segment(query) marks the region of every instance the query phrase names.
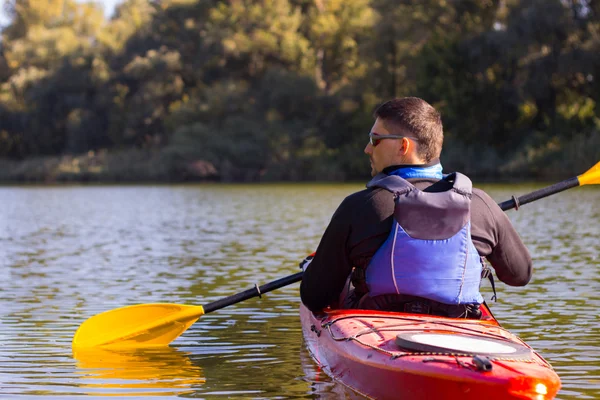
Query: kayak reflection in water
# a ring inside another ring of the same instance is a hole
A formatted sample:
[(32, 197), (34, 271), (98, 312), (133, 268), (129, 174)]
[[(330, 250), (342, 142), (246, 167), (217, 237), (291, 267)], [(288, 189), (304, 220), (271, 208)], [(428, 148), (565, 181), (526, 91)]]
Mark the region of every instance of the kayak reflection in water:
[(372, 309), (437, 315), (449, 317), (480, 318), (479, 306), (484, 301), (479, 291), (482, 274), (486, 272), (484, 258), (490, 263), (501, 281), (512, 286), (525, 286), (531, 278), (532, 264), (530, 254), (506, 215), (493, 199), (482, 190), (473, 188), (470, 179), (457, 172), (444, 175), (440, 161), (443, 139), (443, 129), (440, 115), (431, 105), (419, 98), (410, 97), (391, 100), (379, 106), (374, 113), (375, 120), (364, 153), (369, 156), (372, 178), (366, 189), (347, 196), (335, 212), (310, 263), (306, 261), (301, 286), (302, 303), (314, 313), (326, 307)]

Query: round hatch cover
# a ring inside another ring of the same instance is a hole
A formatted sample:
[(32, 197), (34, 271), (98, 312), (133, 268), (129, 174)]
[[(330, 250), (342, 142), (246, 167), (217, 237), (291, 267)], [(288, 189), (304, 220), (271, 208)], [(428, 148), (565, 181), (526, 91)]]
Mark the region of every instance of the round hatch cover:
[(471, 355), (480, 355), (500, 357), (521, 358), (531, 358), (531, 350), (524, 346), (513, 342), (476, 336), (452, 333), (420, 332), (402, 333), (397, 335), (395, 341), (398, 346), (405, 349), (422, 352), (449, 353), (457, 353)]

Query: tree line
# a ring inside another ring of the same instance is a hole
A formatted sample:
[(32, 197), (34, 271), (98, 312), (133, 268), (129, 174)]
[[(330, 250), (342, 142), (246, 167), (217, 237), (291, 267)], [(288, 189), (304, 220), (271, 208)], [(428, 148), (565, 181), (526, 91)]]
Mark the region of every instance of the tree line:
[(441, 112), (446, 133), (442, 161), (446, 171), (458, 170), (480, 179), (551, 178), (579, 174), (600, 159), (600, 0), (124, 0), (107, 21), (99, 4), (62, 0), (8, 0), (4, 7), (11, 21), (2, 29), (0, 48), (0, 180), (47, 180), (174, 181), (198, 179), (233, 181), (304, 180), (363, 180), (369, 175), (368, 162), (363, 154), (375, 105), (394, 97), (415, 96), (424, 98)]

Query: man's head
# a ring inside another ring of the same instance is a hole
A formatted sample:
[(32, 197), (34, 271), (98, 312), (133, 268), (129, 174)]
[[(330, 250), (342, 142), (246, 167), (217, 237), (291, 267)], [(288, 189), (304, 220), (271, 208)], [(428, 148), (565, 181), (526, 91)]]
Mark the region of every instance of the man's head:
[[(443, 128), (440, 114), (429, 104), (420, 98), (408, 97), (391, 100), (377, 107), (373, 114), (376, 119), (370, 133), (372, 138), (363, 151), (370, 157), (373, 176), (380, 172), (385, 168), (392, 165), (407, 164), (425, 164), (439, 157), (441, 152), (443, 140)], [(378, 139), (379, 136), (392, 136), (387, 139)]]

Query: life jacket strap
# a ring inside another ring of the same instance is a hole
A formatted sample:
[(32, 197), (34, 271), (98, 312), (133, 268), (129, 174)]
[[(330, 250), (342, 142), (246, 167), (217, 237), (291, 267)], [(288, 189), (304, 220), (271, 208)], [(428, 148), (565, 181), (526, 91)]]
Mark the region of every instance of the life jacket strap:
[(497, 295), (493, 273), (490, 267), (485, 263), (485, 259), (481, 256), (481, 262), (483, 266), (482, 273), (482, 279), (486, 277), (489, 281), (491, 285), (494, 294), (493, 295), (491, 299), (495, 302), (497, 302)]
[(397, 294), (392, 294), (380, 295), (372, 297), (367, 294), (360, 299), (357, 308), (362, 309), (372, 309), (386, 311), (404, 312), (418, 314), (424, 314), (441, 316), (453, 318), (464, 318), (477, 319), (481, 318), (481, 312), (479, 308), (479, 304), (460, 304), (458, 305), (441, 303), (436, 301), (416, 296)]

